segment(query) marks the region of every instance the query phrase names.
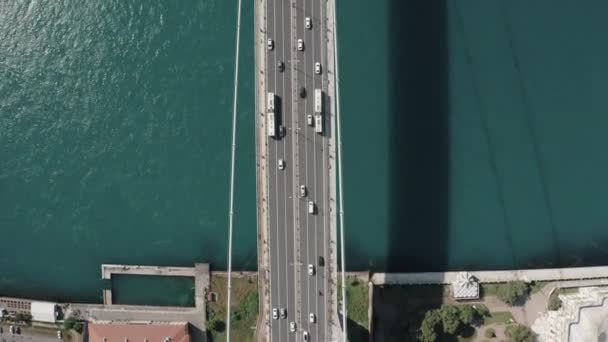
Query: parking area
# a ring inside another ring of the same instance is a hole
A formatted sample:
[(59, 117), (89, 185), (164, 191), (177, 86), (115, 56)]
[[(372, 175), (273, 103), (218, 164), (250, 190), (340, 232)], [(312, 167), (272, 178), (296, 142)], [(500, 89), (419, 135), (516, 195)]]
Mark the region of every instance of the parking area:
[(60, 341), (57, 337), (55, 330), (48, 329), (34, 329), (25, 327), (21, 327), (20, 334), (11, 334), (9, 330), (9, 325), (0, 325), (2, 332), (0, 335), (0, 342), (56, 342)]

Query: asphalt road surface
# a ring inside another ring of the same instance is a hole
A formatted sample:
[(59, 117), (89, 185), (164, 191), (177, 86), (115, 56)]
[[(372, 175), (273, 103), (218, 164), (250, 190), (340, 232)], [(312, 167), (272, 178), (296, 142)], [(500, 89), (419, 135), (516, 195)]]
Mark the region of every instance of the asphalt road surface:
[[(267, 0), (265, 37), (274, 40), (274, 50), (266, 50), (266, 78), (267, 91), (276, 93), (277, 127), (284, 126), (286, 135), (268, 139), (268, 195), (270, 262), (270, 294), (271, 308), (287, 310), (287, 318), (274, 320), (270, 311), (271, 341), (303, 341), (303, 332), (308, 331), (310, 341), (327, 341), (329, 337), (328, 317), (329, 303), (329, 266), (319, 266), (319, 256), (327, 262), (330, 236), (329, 217), (329, 177), (328, 142), (329, 120), (324, 120), (324, 134), (315, 133), (314, 127), (307, 125), (307, 114), (314, 114), (314, 89), (322, 89), (327, 94), (327, 78), (324, 73), (327, 62), (325, 16), (325, 0)], [(308, 208), (308, 200), (315, 202), (316, 214), (309, 214)], [(303, 39), (304, 51), (297, 51), (297, 39)], [(283, 159), (286, 164), (285, 170), (278, 170), (278, 159)], [(306, 185), (307, 193), (303, 198), (299, 193), (300, 185)], [(305, 29), (305, 17), (311, 18), (312, 29)], [(315, 74), (315, 62), (321, 63), (322, 74)], [(308, 264), (314, 265), (315, 273), (312, 277), (308, 273)], [(276, 66), (280, 60), (286, 66), (282, 72)], [(296, 322), (296, 333), (290, 331), (290, 322)], [(303, 87), (306, 91), (306, 97), (302, 98), (299, 91)], [(315, 315), (315, 323), (308, 322), (311, 313)]]

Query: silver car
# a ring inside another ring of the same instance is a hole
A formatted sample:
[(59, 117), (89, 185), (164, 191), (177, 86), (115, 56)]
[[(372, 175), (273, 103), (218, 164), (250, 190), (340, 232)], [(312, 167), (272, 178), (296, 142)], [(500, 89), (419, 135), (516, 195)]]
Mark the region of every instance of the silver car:
[(313, 276), (315, 273), (315, 268), (313, 264), (309, 264), (308, 267), (308, 274), (309, 276)]
[(291, 323), (290, 321), (290, 332), (292, 332), (292, 333), (296, 331), (296, 323), (292, 321)]
[(315, 205), (313, 201), (309, 201), (308, 204), (308, 213), (310, 214), (314, 214), (315, 212)]
[(314, 64), (315, 74), (321, 74), (321, 66), (320, 62), (317, 62)]
[(306, 29), (311, 29), (312, 27), (312, 22), (310, 17), (306, 17), (305, 20), (305, 25)]
[(311, 323), (315, 323), (316, 321), (316, 317), (314, 313), (310, 313), (309, 316), (309, 322)]
[(280, 170), (284, 170), (285, 168), (285, 161), (283, 159), (279, 159), (278, 162), (278, 169)]
[(299, 51), (303, 51), (304, 49), (304, 44), (302, 39), (298, 39), (297, 42), (297, 48)]
[(272, 318), (275, 320), (277, 320), (279, 316), (278, 315), (278, 310), (277, 308), (273, 308), (272, 313)]
[(280, 315), (281, 319), (286, 319), (287, 315), (286, 309), (285, 308), (281, 308), (280, 311)]
[(268, 50), (273, 50), (274, 46), (274, 41), (270, 38), (268, 38), (267, 42), (267, 46)]
[(309, 126), (313, 126), (314, 122), (314, 119), (312, 114), (307, 114), (307, 123)]
[(301, 197), (305, 197), (307, 193), (307, 190), (305, 185), (300, 185), (300, 186), (299, 190), (300, 194)]

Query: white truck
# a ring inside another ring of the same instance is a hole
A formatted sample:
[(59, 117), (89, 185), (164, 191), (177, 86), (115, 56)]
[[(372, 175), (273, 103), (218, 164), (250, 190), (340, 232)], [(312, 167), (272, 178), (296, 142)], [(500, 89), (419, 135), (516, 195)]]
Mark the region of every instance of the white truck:
[(275, 108), (275, 94), (271, 92), (269, 92), (267, 98), (267, 112), (274, 112)]
[(314, 96), (314, 105), (315, 113), (322, 114), (322, 110), (323, 94), (321, 89), (315, 89)]
[(315, 116), (315, 132), (318, 133), (323, 133), (323, 118), (321, 114), (320, 113), (316, 113)]
[(315, 121), (315, 132), (318, 133), (323, 133), (323, 94), (321, 89), (315, 89), (314, 96)]
[(276, 129), (275, 124), (276, 120), (275, 117), (275, 113), (271, 112), (268, 112), (267, 115), (267, 120), (268, 136), (273, 137), (277, 136), (276, 135)]

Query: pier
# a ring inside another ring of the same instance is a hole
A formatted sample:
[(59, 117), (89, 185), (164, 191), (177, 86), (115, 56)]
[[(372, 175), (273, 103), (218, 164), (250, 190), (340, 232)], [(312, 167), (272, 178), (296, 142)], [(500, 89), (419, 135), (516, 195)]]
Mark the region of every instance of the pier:
[(179, 276), (194, 277), (195, 287), (195, 307), (176, 307), (154, 306), (124, 305), (112, 303), (112, 290), (104, 289), (103, 294), (104, 304), (84, 304), (74, 303), (67, 305), (67, 316), (73, 316), (93, 322), (165, 322), (188, 322), (190, 326), (190, 333), (193, 341), (206, 341), (206, 307), (205, 296), (209, 289), (210, 283), (210, 265), (201, 263), (191, 267), (156, 266), (140, 265), (126, 265), (102, 264), (101, 269), (102, 279), (110, 280), (114, 274), (144, 276), (148, 275), (159, 276)]

